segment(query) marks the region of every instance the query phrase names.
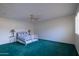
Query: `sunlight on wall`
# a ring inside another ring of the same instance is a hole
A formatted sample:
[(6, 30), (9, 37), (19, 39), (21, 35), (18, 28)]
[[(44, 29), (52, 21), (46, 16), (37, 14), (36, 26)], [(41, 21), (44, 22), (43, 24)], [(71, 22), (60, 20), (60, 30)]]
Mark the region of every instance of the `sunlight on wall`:
[(75, 18), (76, 22), (75, 20), (75, 33), (78, 34), (79, 34), (79, 12), (78, 12)]

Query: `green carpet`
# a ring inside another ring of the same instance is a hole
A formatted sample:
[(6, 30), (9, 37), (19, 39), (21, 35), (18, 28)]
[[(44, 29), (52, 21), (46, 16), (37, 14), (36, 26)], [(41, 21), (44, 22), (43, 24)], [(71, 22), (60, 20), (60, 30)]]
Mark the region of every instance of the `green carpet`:
[(32, 44), (29, 44), (26, 46), (17, 42), (13, 43), (6, 44), (2, 45), (0, 45), (0, 56), (74, 56), (78, 55), (78, 54), (74, 46), (75, 45), (69, 44), (61, 43), (49, 41), (47, 40), (42, 40), (40, 39), (39, 41), (31, 43)]

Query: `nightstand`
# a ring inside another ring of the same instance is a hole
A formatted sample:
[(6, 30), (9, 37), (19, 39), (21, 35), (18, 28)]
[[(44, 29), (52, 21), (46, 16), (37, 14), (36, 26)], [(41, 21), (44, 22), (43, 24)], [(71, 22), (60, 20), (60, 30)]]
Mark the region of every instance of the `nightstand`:
[(13, 38), (11, 35), (9, 41), (10, 39), (10, 43), (15, 42), (16, 42), (16, 37), (14, 36)]

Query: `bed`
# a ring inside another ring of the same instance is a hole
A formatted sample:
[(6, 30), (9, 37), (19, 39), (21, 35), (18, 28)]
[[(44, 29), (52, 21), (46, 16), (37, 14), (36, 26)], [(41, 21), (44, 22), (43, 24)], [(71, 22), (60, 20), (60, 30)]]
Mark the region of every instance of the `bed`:
[(16, 41), (26, 45), (33, 42), (38, 41), (38, 38), (34, 35), (30, 35), (26, 32), (17, 32), (16, 35)]

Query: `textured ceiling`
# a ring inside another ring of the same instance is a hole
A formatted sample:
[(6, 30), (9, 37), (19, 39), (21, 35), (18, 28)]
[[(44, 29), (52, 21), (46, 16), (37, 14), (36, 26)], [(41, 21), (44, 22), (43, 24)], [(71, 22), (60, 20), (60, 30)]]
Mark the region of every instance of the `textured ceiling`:
[(62, 16), (73, 15), (75, 13), (77, 4), (65, 3), (36, 3), (38, 4), (31, 3), (27, 3), (23, 4), (25, 3), (13, 4), (14, 3), (10, 4), (0, 4), (0, 17), (4, 17), (9, 18), (20, 20), (26, 20), (30, 19), (29, 16), (30, 15), (32, 14), (36, 16), (35, 17), (41, 18), (38, 20), (45, 20), (53, 18), (61, 17)]

